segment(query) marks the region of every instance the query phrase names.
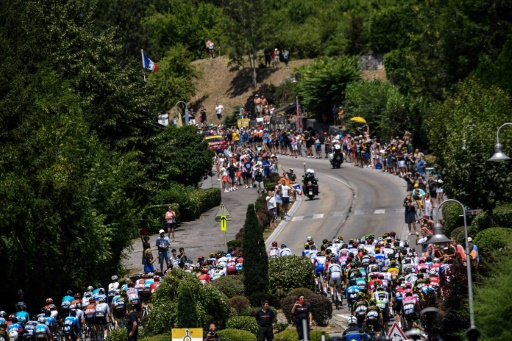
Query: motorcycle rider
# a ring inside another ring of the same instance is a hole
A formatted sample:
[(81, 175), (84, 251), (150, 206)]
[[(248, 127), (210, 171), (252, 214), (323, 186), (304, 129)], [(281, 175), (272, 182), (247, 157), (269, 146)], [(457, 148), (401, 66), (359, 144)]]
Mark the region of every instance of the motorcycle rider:
[(328, 155), (330, 161), (333, 168), (339, 168), (343, 162), (344, 160), (344, 156), (342, 152), (342, 149), (340, 144), (336, 143), (335, 145), (334, 143), (334, 151)]
[(303, 177), (303, 190), (306, 195), (308, 195), (308, 185), (311, 184), (313, 189), (313, 194), (317, 196), (320, 192), (319, 193), (318, 182), (318, 178), (317, 178), (314, 170), (310, 168), (308, 169), (307, 169), (304, 176)]

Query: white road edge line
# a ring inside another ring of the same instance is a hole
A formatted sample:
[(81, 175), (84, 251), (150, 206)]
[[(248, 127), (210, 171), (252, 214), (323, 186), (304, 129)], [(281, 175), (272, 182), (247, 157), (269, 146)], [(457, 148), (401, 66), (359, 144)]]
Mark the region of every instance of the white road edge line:
[[(282, 220), (280, 223), (272, 233), (267, 239), (265, 242), (266, 249), (270, 248), (272, 244), (272, 243), (282, 231), (287, 224), (289, 220)], [(297, 199), (292, 206), (288, 212), (288, 213), (291, 217), (297, 210), (301, 204), (302, 202), (302, 196), (296, 196)]]

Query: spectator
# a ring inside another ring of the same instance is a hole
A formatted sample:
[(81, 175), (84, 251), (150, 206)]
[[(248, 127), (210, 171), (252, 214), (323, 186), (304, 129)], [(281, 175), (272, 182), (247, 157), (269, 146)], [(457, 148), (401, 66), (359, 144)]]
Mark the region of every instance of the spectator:
[(264, 50), (265, 66), (266, 66), (270, 67), (271, 65), (271, 49), (266, 49)]
[(176, 212), (172, 210), (172, 206), (170, 205), (169, 204), (165, 217), (166, 222), (165, 227), (166, 227), (169, 239), (170, 239), (172, 234), (172, 242), (174, 242), (174, 232), (177, 225), (176, 214)]
[(185, 253), (185, 251), (183, 247), (182, 247), (180, 248), (179, 249), (180, 254), (179, 257), (179, 266), (182, 270), (185, 266), (185, 263), (186, 265), (188, 259)]
[(470, 237), (468, 237), (468, 246), (470, 254), (471, 262), (473, 266), (477, 266), (479, 264), (480, 260), (479, 255), (479, 251), (477, 245), (474, 244), (472, 238)]
[(266, 199), (267, 205), (267, 210), (271, 213), (272, 217), (270, 224), (270, 228), (272, 229), (276, 227), (277, 209), (276, 203), (275, 192), (273, 191), (268, 191)]
[(416, 211), (415, 204), (411, 196), (407, 195), (403, 202), (403, 206), (405, 209), (405, 222), (408, 226), (409, 234), (410, 236), (412, 233), (413, 228), (415, 233), (417, 236), (418, 234), (416, 230)]
[(218, 103), (215, 108), (216, 113), (218, 120), (218, 125), (221, 126), (222, 116), (224, 109), (224, 107), (219, 103)]
[(126, 309), (128, 316), (127, 324), (128, 336), (128, 341), (137, 341), (138, 335), (138, 324), (139, 316), (136, 311), (134, 307), (130, 302), (129, 305), (128, 303)]
[(282, 53), (283, 61), (285, 63), (286, 69), (290, 68), (288, 67), (289, 59), (289, 51), (285, 49), (284, 49)]
[(152, 252), (150, 248), (148, 248), (143, 251), (143, 261), (144, 273), (155, 272), (154, 266), (153, 263), (160, 257), (154, 258)]
[(428, 242), (432, 236), (432, 234), (428, 232), (427, 227), (428, 225), (425, 226), (421, 228), (422, 237), (420, 240), (417, 234), (416, 239), (416, 245), (421, 245), (422, 250), (421, 248), (422, 256), (424, 258), (428, 257)]
[(219, 341), (220, 339), (218, 335), (216, 333), (216, 325), (212, 323), (212, 324), (209, 325), (209, 329), (204, 341)]
[(177, 256), (177, 251), (176, 249), (172, 249), (171, 253), (170, 264), (172, 269), (178, 269), (179, 267), (179, 259)]
[(282, 208), (284, 216), (289, 216), (288, 213), (288, 205), (290, 201), (290, 197), (289, 196), (290, 192), (295, 192), (293, 188), (287, 186), (285, 180), (282, 180), (281, 183), (280, 187), (282, 203)]
[(200, 111), (201, 118), (200, 116), (201, 127), (203, 127), (203, 128), (207, 126), (207, 119), (206, 110), (203, 106)]
[[(312, 319), (312, 315), (311, 308), (309, 304), (305, 303), (305, 299), (304, 295), (299, 295), (297, 301), (292, 308), (292, 320), (295, 324), (299, 336), (298, 339), (300, 340), (304, 340), (304, 333), (308, 336), (309, 341), (309, 332), (311, 327)], [(306, 320), (306, 326), (307, 330), (303, 330), (303, 320)]]
[(261, 309), (256, 312), (255, 317), (259, 325), (259, 336), (258, 341), (271, 341), (274, 339), (273, 330), (273, 321), (276, 316), (273, 310), (269, 309), (269, 304), (267, 300), (263, 300)]
[(144, 258), (145, 260), (144, 254), (146, 250), (151, 248), (150, 239), (149, 235), (142, 235), (142, 234), (140, 235), (141, 239), (143, 248), (142, 263), (143, 265), (144, 263)]
[(169, 252), (169, 248), (171, 243), (169, 238), (165, 236), (165, 232), (162, 228), (159, 232), (160, 236), (156, 239), (156, 245), (158, 249), (158, 256), (160, 267), (160, 271), (163, 272), (163, 264), (165, 260), (166, 264), (170, 262)]
[(190, 117), (189, 122), (190, 125), (196, 125), (196, 124), (195, 116), (196, 114), (193, 108), (191, 108), (189, 112)]

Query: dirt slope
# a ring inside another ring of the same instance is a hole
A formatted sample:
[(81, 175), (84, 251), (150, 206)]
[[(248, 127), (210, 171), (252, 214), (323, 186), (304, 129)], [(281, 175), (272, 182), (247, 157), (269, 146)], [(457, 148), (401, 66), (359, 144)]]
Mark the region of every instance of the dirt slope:
[[(201, 73), (201, 77), (193, 82), (196, 89), (196, 94), (191, 100), (191, 105), (198, 111), (199, 108), (204, 106), (207, 112), (208, 119), (208, 123), (217, 122), (214, 109), (218, 101), (225, 108), (224, 113), (229, 114), (235, 106), (241, 106), (245, 104), (248, 97), (258, 91), (252, 87), (251, 74), (248, 68), (233, 72), (229, 71), (228, 61), (228, 57), (217, 57), (216, 59), (210, 60), (206, 59), (194, 61), (192, 64)], [(287, 70), (282, 63), (280, 68), (270, 68), (258, 69), (258, 88), (264, 83), (268, 84), (279, 85), (285, 78), (293, 76), (294, 68), (307, 64), (313, 63), (312, 59), (292, 60)], [(374, 71), (362, 71), (362, 79), (379, 79), (385, 81), (386, 77), (384, 69)]]

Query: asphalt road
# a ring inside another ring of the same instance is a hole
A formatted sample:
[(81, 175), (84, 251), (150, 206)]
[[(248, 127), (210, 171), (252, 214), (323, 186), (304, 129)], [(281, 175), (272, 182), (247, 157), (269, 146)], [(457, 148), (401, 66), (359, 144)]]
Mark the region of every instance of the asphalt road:
[(283, 243), (290, 247), (295, 254), (300, 254), (307, 237), (311, 235), (318, 244), (323, 238), (332, 239), (340, 234), (346, 241), (350, 238), (359, 238), (365, 234), (372, 233), (379, 236), (386, 232), (394, 231), (403, 238), (407, 237), (407, 229), (404, 223), (404, 210), (402, 206), (402, 201), (405, 196), (406, 188), (405, 182), (399, 178), (370, 168), (358, 168), (345, 162), (340, 169), (332, 169), (330, 163), (325, 159), (316, 159), (294, 158), (283, 156), (278, 160), (285, 169), (292, 167), (298, 179), (302, 179), (305, 161), (306, 167), (314, 169), (319, 179), (320, 195), (313, 200), (303, 197), (302, 201), (281, 231), (276, 231), (267, 242), (268, 246), (274, 239), (279, 245)]

